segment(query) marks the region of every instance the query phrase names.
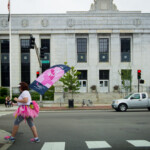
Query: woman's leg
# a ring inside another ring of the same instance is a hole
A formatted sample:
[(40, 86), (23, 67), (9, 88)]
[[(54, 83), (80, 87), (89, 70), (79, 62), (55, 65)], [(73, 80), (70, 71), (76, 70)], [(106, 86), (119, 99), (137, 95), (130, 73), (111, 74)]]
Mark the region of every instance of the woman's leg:
[(28, 119), (27, 117), (27, 122), (32, 131), (34, 138), (37, 138), (38, 136), (37, 130), (35, 124), (34, 126), (33, 120), (30, 116)]
[(16, 134), (19, 128), (19, 124), (25, 119), (21, 116), (18, 116), (14, 122), (13, 130), (12, 131), (12, 135), (10, 136), (15, 137)]

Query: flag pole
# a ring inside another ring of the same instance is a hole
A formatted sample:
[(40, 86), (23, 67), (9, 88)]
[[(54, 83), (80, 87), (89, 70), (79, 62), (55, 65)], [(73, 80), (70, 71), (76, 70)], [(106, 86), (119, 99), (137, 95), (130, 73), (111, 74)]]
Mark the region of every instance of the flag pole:
[(11, 56), (11, 49), (12, 45), (11, 38), (12, 34), (11, 36), (12, 32), (11, 34), (12, 30), (11, 32), (12, 28), (11, 30), (11, 0), (9, 0), (9, 17), (8, 15), (9, 19), (8, 17), (9, 21), (8, 19), (9, 23), (9, 66), (10, 70), (9, 68), (10, 72), (10, 99), (12, 99), (12, 66), (11, 59), (12, 61)]

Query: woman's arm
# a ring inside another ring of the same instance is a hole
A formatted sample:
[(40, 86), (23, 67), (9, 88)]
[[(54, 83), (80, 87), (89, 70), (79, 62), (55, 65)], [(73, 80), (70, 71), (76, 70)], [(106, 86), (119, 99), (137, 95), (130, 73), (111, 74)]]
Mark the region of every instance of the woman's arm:
[(28, 98), (26, 97), (20, 100), (19, 99), (15, 97), (14, 100), (17, 102), (23, 103), (27, 103), (28, 102)]

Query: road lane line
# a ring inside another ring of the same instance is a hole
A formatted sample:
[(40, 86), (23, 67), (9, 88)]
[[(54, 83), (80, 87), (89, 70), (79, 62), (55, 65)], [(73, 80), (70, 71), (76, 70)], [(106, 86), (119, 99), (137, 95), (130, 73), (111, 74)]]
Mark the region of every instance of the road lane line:
[(85, 141), (89, 149), (100, 148), (111, 148), (111, 146), (105, 141)]
[(150, 142), (145, 140), (128, 140), (126, 141), (136, 147), (150, 147)]
[(45, 142), (42, 148), (40, 149), (43, 150), (65, 150), (65, 142)]

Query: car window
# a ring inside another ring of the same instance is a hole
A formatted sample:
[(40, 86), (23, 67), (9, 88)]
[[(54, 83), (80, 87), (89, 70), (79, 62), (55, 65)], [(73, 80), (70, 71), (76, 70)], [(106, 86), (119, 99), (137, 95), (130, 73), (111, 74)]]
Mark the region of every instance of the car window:
[(143, 93), (142, 95), (142, 99), (145, 99), (146, 98), (146, 94)]
[(133, 97), (133, 99), (140, 99), (140, 94), (134, 94)]
[(132, 94), (132, 93), (124, 97), (124, 99), (128, 99)]

